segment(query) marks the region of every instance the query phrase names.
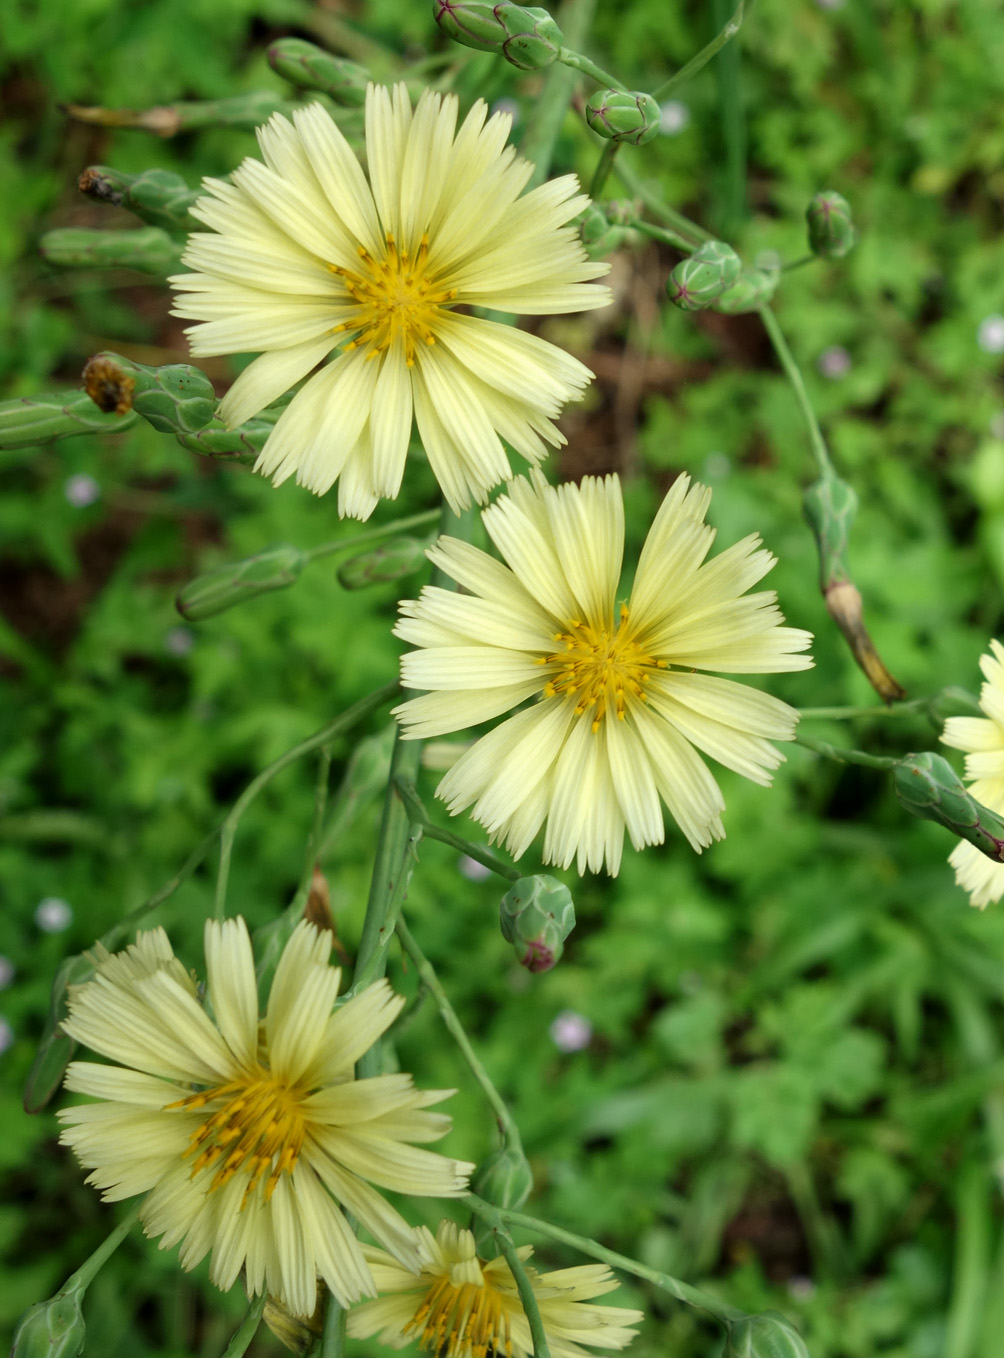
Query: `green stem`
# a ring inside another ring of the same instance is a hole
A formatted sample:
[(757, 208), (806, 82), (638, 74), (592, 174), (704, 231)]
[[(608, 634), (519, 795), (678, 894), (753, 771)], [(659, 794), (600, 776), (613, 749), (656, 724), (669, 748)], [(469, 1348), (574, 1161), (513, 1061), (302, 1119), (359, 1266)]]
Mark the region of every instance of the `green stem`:
[(131, 932), (132, 927), (166, 900), (192, 875), (206, 857), (220, 834), (220, 827), (215, 827), (192, 852), (179, 871), (154, 894), (106, 931), (99, 941), (110, 951), (116, 951), (122, 940)]
[(304, 552), (307, 562), (311, 562), (343, 551), (354, 550), (389, 536), (404, 532), (410, 529), (430, 525), (439, 519), (440, 511), (432, 510), (405, 517), (383, 525), (379, 525), (346, 539), (334, 540)]
[(900, 760), (892, 757), (870, 755), (861, 751), (836, 747), (826, 742), (814, 741), (797, 734), (795, 740), (797, 744), (837, 763), (859, 765), (879, 769), (891, 769), (900, 764)]
[(594, 1241), (520, 1212), (498, 1208), (470, 1193), (463, 1199), (474, 1213), (491, 1226), (497, 1227), (500, 1223), (523, 1228), (531, 1232), (560, 1242), (579, 1252), (590, 1256), (610, 1266), (643, 1279), (688, 1305), (703, 1311), (724, 1325), (742, 1318), (746, 1313), (677, 1279), (600, 1245)]
[(310, 833), (308, 837), (303, 868), (296, 892), (290, 907), (290, 912), (295, 919), (302, 911), (309, 895), (319, 851), (328, 796), (331, 759), (331, 745), (324, 745), (320, 752), (315, 790), (315, 811)]
[(286, 767), (315, 750), (329, 744), (366, 718), (371, 713), (397, 694), (399, 685), (396, 680), (384, 685), (356, 703), (315, 733), (282, 755), (258, 775), (248, 786), (231, 808), (220, 827), (220, 857), (215, 900), (215, 919), (223, 918), (232, 849), (237, 826), (247, 808), (269, 782)]
[(699, 243), (689, 236), (667, 228), (658, 226), (643, 220), (639, 220), (631, 223), (632, 228), (651, 238), (667, 244), (688, 254), (693, 252)]
[(757, 309), (777, 356), (793, 390), (808, 428), (812, 450), (820, 477), (832, 478), (836, 475), (822, 431), (807, 393), (801, 371), (788, 346), (776, 317), (769, 305), (763, 303)]
[(905, 700), (893, 707), (884, 705), (863, 707), (845, 706), (821, 707), (810, 707), (799, 709), (801, 719), (824, 719), (847, 720), (862, 718), (911, 716), (927, 714), (931, 699)]
[(345, 1348), (347, 1312), (329, 1292), (324, 1317), (324, 1325), (318, 1358), (342, 1358)]
[(781, 265), (781, 272), (789, 272), (803, 267), (808, 264), (815, 262), (820, 257), (810, 254)]
[(264, 1291), (251, 1302), (246, 1317), (226, 1348), (222, 1358), (242, 1358), (250, 1345), (260, 1325), (268, 1293)]
[(606, 182), (618, 151), (620, 143), (613, 141), (607, 141), (604, 146), (588, 189), (589, 196), (594, 200), (598, 198)]
[(413, 784), (401, 778), (397, 778), (397, 790), (405, 805), (412, 824), (421, 826), (425, 836), (453, 847), (509, 881), (518, 881), (523, 875), (518, 869), (502, 862), (484, 847), (473, 843), (432, 822)]
[[(572, 97), (575, 78), (574, 70), (562, 61), (556, 61), (544, 71), (542, 87), (532, 109), (520, 151), (535, 167), (527, 188), (539, 186), (548, 176), (559, 131)], [(565, 35), (575, 48), (585, 44), (598, 0), (566, 0), (557, 18)]]
[(126, 1216), (110, 1233), (102, 1243), (88, 1258), (65, 1282), (59, 1292), (66, 1293), (86, 1289), (103, 1266), (128, 1235), (137, 1222), (144, 1199), (140, 1200), (131, 1209)]
[(620, 92), (626, 92), (628, 87), (583, 54), (562, 46), (559, 51), (557, 60), (564, 65), (588, 76), (602, 87), (615, 89)]
[(656, 100), (663, 99), (675, 88), (697, 73), (705, 65), (738, 33), (742, 25), (745, 0), (741, 0), (732, 16), (713, 39), (676, 73), (651, 93)]
[(649, 189), (631, 166), (629, 161), (622, 157), (616, 162), (614, 173), (631, 195), (638, 198), (653, 214), (661, 219), (688, 241), (688, 248), (693, 249), (703, 242), (714, 238), (708, 231), (668, 206), (654, 193)]
[(530, 1329), (534, 1358), (550, 1358), (550, 1353), (535, 1293), (527, 1272), (511, 1239), (507, 1232), (497, 1231), (496, 1236), (503, 1255), (515, 1280), (524, 1312)]

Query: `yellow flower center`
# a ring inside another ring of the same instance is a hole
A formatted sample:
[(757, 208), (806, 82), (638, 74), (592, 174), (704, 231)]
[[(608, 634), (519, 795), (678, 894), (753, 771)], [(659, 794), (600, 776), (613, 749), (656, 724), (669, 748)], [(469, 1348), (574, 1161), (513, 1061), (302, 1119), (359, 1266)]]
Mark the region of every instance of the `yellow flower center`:
[(617, 628), (595, 627), (577, 620), (569, 621), (566, 632), (555, 634), (555, 640), (564, 644), (563, 650), (543, 658), (539, 663), (559, 666), (545, 686), (544, 695), (574, 697), (576, 715), (582, 715), (593, 708), (592, 731), (597, 732), (608, 711), (615, 711), (619, 720), (624, 720), (628, 694), (645, 702), (644, 686), (654, 670), (667, 668), (668, 662), (648, 654), (633, 636), (629, 624), (628, 609), (622, 605)]
[(301, 1105), (302, 1091), (275, 1077), (267, 1070), (260, 1067), (232, 1082), (194, 1094), (167, 1106), (191, 1111), (224, 1101), (192, 1135), (185, 1159), (199, 1152), (192, 1169), (192, 1178), (204, 1168), (217, 1166), (209, 1191), (220, 1188), (241, 1171), (249, 1176), (242, 1203), (242, 1210), (261, 1179), (270, 1170), (263, 1193), (268, 1202), (283, 1173), (292, 1173), (298, 1159), (306, 1132)]
[(433, 327), (437, 310), (456, 296), (456, 289), (443, 289), (427, 268), (429, 240), (425, 234), (414, 257), (398, 249), (393, 234), (387, 233), (384, 257), (375, 259), (363, 248), (359, 247), (360, 269), (354, 272), (331, 264), (330, 269), (341, 278), (358, 307), (357, 316), (335, 327), (336, 331), (359, 330), (346, 349), (370, 346), (369, 360), (399, 340), (403, 345), (407, 366), (414, 366), (416, 345), (421, 341), (430, 346), (436, 342)]
[(419, 1340), (420, 1348), (433, 1353), (438, 1358), (486, 1358), (490, 1354), (512, 1354), (508, 1315), (503, 1304), (503, 1297), (486, 1278), (481, 1282), (454, 1283), (447, 1277), (441, 1277), (430, 1289), (412, 1320), (405, 1327), (405, 1331), (420, 1331)]

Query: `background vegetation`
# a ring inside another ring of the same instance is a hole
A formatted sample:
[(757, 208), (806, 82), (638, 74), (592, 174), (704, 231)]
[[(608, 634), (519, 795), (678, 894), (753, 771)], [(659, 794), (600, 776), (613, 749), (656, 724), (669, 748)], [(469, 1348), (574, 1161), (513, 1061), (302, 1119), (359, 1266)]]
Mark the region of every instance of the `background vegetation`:
[[(769, 792), (724, 772), (728, 839), (699, 858), (673, 832), (665, 849), (627, 856), (619, 879), (572, 882), (579, 924), (555, 973), (529, 978), (496, 931), (497, 884), (470, 879), (450, 850), (425, 843), (408, 915), (520, 1125), (537, 1181), (528, 1209), (757, 1310), (776, 1306), (798, 1322), (816, 1358), (999, 1358), (1004, 1327), (1004, 1053), (1004, 914), (972, 912), (945, 863), (951, 838), (902, 814), (882, 773), (834, 765), (796, 747)], [(117, 438), (87, 436), (0, 456), (0, 947), (3, 957), (0, 1236), (10, 1251), (0, 1283), (0, 1328), (57, 1287), (115, 1222), (56, 1139), (52, 1110), (28, 1119), (19, 1104), (56, 968), (166, 881), (258, 769), (395, 671), (394, 604), (425, 577), (348, 593), (328, 560), (312, 565), (295, 587), (191, 627), (174, 612), (173, 595), (195, 573), (281, 540), (311, 547), (343, 533), (333, 502), (195, 457), (144, 424)], [(754, 258), (759, 250), (804, 254), (804, 207), (812, 192), (833, 187), (852, 201), (862, 240), (847, 261), (801, 268), (784, 281), (776, 307), (844, 474), (862, 497), (850, 558), (883, 659), (913, 698), (978, 681), (978, 658), (1001, 627), (1004, 574), (1004, 291), (999, 222), (1004, 188), (1004, 18), (993, 0), (756, 1), (738, 42), (680, 93), (660, 138), (624, 158), (671, 202)], [(55, 272), (37, 256), (39, 235), (57, 225), (131, 225), (130, 214), (81, 199), (74, 181), (88, 163), (225, 175), (254, 145), (252, 133), (215, 128), (167, 140), (69, 122), (60, 102), (142, 106), (263, 88), (290, 93), (264, 61), (268, 40), (288, 33), (328, 42), (386, 76), (400, 59), (443, 49), (426, 3), (284, 0), (53, 0), (5, 6), (0, 40), (0, 398), (74, 384), (88, 354), (109, 347), (145, 363), (185, 362), (188, 353), (162, 281), (128, 273)], [(686, 316), (663, 305), (662, 281), (677, 256), (637, 239), (614, 258), (615, 309), (545, 325), (597, 371), (596, 388), (565, 420), (570, 448), (548, 468), (553, 478), (620, 470), (637, 544), (665, 486), (683, 468), (714, 486), (711, 514), (725, 544), (756, 529), (781, 560), (772, 579), (790, 623), (816, 631), (816, 670), (771, 685), (797, 705), (875, 704), (821, 603), (799, 497), (812, 472), (801, 418), (756, 317)], [(244, 1307), (134, 1235), (88, 1293), (88, 1351), (108, 1358), (220, 1354)], [(312, 812), (312, 765), (286, 771), (241, 822), (230, 895), (254, 926), (274, 917), (295, 889)], [(599, 8), (588, 52), (636, 88), (654, 88), (705, 42), (732, 6), (695, 0), (635, 0)], [(428, 1084), (458, 1085), (450, 1150), (477, 1161), (494, 1147), (490, 1118), (428, 1005), (400, 1037), (401, 1062)], [(351, 955), (362, 919), (378, 805), (364, 802), (353, 827), (329, 841), (323, 861), (341, 939)], [(704, 1358), (719, 1341), (697, 1315), (626, 1282), (620, 1296), (650, 1313), (633, 1354)], [(883, 753), (933, 747), (939, 730), (919, 715), (806, 724), (806, 735)], [(463, 97), (532, 99), (538, 77), (456, 48)], [(194, 966), (212, 877), (197, 874), (157, 915)], [(573, 111), (562, 129), (557, 162), (590, 178), (598, 145)], [(419, 470), (377, 521), (434, 505), (434, 482)], [(585, 1017), (593, 1034), (584, 1050), (562, 1051), (551, 1024), (565, 1010)], [(220, 391), (234, 370), (220, 359), (208, 368)], [(394, 960), (394, 983), (413, 992), (415, 977)], [(541, 1243), (545, 1263), (579, 1262)], [(252, 1353), (281, 1352), (264, 1330)]]

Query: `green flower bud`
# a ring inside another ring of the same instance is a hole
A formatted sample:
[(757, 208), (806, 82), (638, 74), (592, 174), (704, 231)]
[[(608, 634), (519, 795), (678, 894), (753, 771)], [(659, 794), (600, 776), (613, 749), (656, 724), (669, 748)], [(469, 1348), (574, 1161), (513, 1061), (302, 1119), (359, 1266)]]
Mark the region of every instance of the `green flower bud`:
[(748, 268), (743, 270), (737, 282), (711, 303), (712, 309), (725, 314), (741, 314), (753, 311), (761, 304), (770, 300), (776, 290), (780, 277), (780, 271), (776, 268)]
[(844, 197), (836, 192), (829, 191), (817, 194), (810, 202), (806, 212), (809, 246), (815, 255), (830, 259), (841, 259), (850, 252), (856, 241), (856, 231), (853, 223), (850, 205)]
[(848, 547), (850, 531), (858, 508), (858, 496), (850, 484), (834, 476), (827, 476), (811, 484), (803, 494), (803, 513), (816, 539), (820, 563), (820, 583), (824, 592), (833, 584), (851, 579), (845, 560)]
[(39, 243), (40, 254), (48, 263), (61, 268), (128, 268), (153, 275), (166, 276), (180, 263), (183, 246), (157, 227), (148, 226), (131, 230), (106, 230), (83, 228), (58, 228), (43, 235)]
[(778, 1312), (767, 1311), (758, 1315), (750, 1315), (737, 1322), (730, 1323), (727, 1343), (722, 1358), (811, 1358), (806, 1344), (792, 1324)]
[(1004, 862), (1004, 818), (982, 805), (972, 797), (946, 759), (932, 751), (906, 755), (893, 769), (894, 788), (899, 801), (914, 816), (935, 821), (972, 844), (995, 862)]
[(225, 565), (191, 580), (176, 597), (176, 609), (187, 621), (202, 621), (260, 594), (288, 587), (295, 582), (307, 561), (305, 554), (291, 544), (278, 544), (246, 559)]
[(546, 10), (506, 2), (493, 5), (475, 0), (435, 0), (434, 16), (441, 29), (455, 41), (474, 49), (502, 54), (510, 63), (521, 69), (539, 69), (556, 61), (563, 39), (561, 31)]
[(152, 168), (137, 174), (130, 174), (105, 166), (92, 166), (83, 171), (78, 180), (78, 189), (88, 197), (114, 205), (126, 207), (151, 225), (171, 230), (191, 229), (197, 224), (188, 215), (190, 208), (203, 192), (198, 189), (193, 189), (178, 175), (160, 168)]
[(100, 409), (121, 414), (133, 410), (159, 431), (180, 436), (203, 428), (211, 422), (216, 402), (214, 390), (208, 377), (197, 367), (182, 364), (153, 367), (137, 363), (114, 353), (106, 352), (91, 356), (82, 372), (86, 392)]
[(352, 62), (336, 57), (310, 42), (294, 38), (283, 38), (271, 44), (267, 54), (269, 63), (276, 72), (292, 83), (302, 88), (319, 90), (325, 93), (339, 105), (350, 107), (363, 105), (370, 76), (366, 69)]
[(14, 1334), (11, 1358), (74, 1358), (83, 1351), (85, 1339), (85, 1325), (81, 1307), (82, 1291), (76, 1289), (68, 1293), (61, 1293), (46, 1301), (38, 1303), (27, 1310), (19, 1321)]
[(602, 258), (611, 253), (621, 245), (628, 233), (628, 227), (624, 225), (613, 225), (608, 217), (606, 209), (594, 203), (585, 210), (579, 223), (580, 235), (587, 254), (592, 259)]
[(661, 114), (659, 106), (652, 96), (643, 92), (623, 92), (612, 89), (593, 93), (586, 104), (585, 115), (587, 123), (592, 130), (605, 139), (636, 145), (646, 144), (658, 133)]
[(518, 880), (500, 902), (500, 924), (503, 937), (512, 944), (518, 961), (531, 972), (547, 971), (555, 965), (562, 955), (564, 941), (575, 926), (574, 906), (568, 887), (549, 875), (537, 875)]
[(338, 568), (337, 579), (344, 589), (357, 590), (376, 583), (398, 579), (413, 573), (425, 564), (428, 541), (406, 536), (402, 536), (380, 545), (367, 552), (351, 557)]
[(533, 1187), (533, 1176), (529, 1163), (520, 1146), (505, 1146), (488, 1157), (477, 1170), (472, 1180), (472, 1189), (478, 1195), (499, 1208), (517, 1210), (525, 1203)]
[(735, 251), (724, 242), (708, 241), (673, 269), (666, 286), (670, 301), (683, 310), (694, 311), (705, 309), (724, 293), (736, 285), (742, 272), (742, 263)]

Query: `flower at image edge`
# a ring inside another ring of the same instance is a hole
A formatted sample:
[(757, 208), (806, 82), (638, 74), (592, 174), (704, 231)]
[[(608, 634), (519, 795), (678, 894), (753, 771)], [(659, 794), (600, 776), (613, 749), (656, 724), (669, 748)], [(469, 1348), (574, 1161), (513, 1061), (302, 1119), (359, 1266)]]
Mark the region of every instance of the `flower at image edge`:
[(524, 192), (534, 167), (505, 144), (512, 118), (477, 101), (458, 131), (458, 98), (425, 90), (413, 111), (405, 86), (369, 86), (365, 109), (367, 174), (330, 115), (318, 104), (270, 120), (258, 133), (264, 163), (247, 158), (227, 182), (209, 179), (191, 214), (213, 230), (191, 235), (182, 262), (194, 271), (170, 279), (178, 294), (174, 314), (200, 323), (188, 329), (193, 356), (260, 351), (223, 399), (219, 414), (231, 428), (255, 416), (336, 351), (290, 400), (261, 451), (256, 467), (279, 484), (290, 476), (319, 494), (339, 482), (339, 513), (365, 520), (380, 498), (398, 495), (414, 423), (445, 497), (456, 511), (486, 499), (488, 490), (512, 474), (502, 439), (531, 463), (565, 440), (552, 421), (593, 376), (581, 363), (550, 343), (506, 325), (460, 312), (460, 306), (534, 315), (580, 311), (607, 304), (609, 291), (591, 282), (609, 267), (589, 260), (570, 221), (589, 204), (571, 175)]
[[(986, 717), (954, 717), (946, 719), (942, 739), (946, 745), (966, 752), (965, 777), (971, 781), (968, 790), (976, 800), (997, 814), (1004, 814), (1004, 648), (996, 639), (989, 642), (991, 653), (981, 657), (980, 666), (985, 679), (981, 689), (979, 704)], [(1004, 892), (1004, 864), (997, 863), (966, 841), (960, 840), (948, 859), (954, 869), (956, 883), (970, 893), (970, 904), (980, 908), (1000, 900)]]
[(453, 814), (466, 810), (519, 858), (546, 820), (543, 861), (617, 873), (626, 829), (635, 848), (664, 841), (663, 803), (697, 852), (724, 835), (722, 793), (699, 752), (765, 786), (783, 757), (770, 742), (793, 739), (798, 712), (772, 696), (715, 674), (754, 674), (806, 669), (811, 633), (785, 626), (772, 591), (747, 593), (776, 563), (754, 534), (706, 562), (716, 532), (704, 522), (711, 492), (680, 475), (665, 498), (644, 544), (628, 604), (616, 608), (624, 543), (623, 502), (616, 475), (551, 488), (537, 471), (516, 481), (481, 517), (505, 564), (460, 541), (443, 537), (427, 554), (464, 592), (427, 587), (417, 601), (403, 601), (396, 636), (419, 648), (402, 657), (402, 684), (425, 692), (394, 709), (407, 737), (434, 737), (492, 721), (516, 706), (535, 700), (473, 744), (440, 782), (437, 792)]
[[(380, 1296), (353, 1308), (348, 1317), (348, 1335), (362, 1339), (377, 1335), (380, 1342), (398, 1349), (417, 1339), (421, 1349), (442, 1358), (484, 1358), (491, 1354), (528, 1358), (534, 1348), (512, 1271), (503, 1257), (487, 1261), (477, 1258), (473, 1233), (443, 1220), (435, 1237), (424, 1227), (415, 1232), (421, 1268), (410, 1272), (380, 1249), (365, 1248)], [(631, 1327), (644, 1319), (641, 1311), (588, 1304), (591, 1299), (616, 1289), (619, 1285), (605, 1266), (594, 1263), (539, 1275), (531, 1266), (526, 1271), (534, 1291), (552, 1358), (582, 1358), (584, 1345), (607, 1349), (623, 1349), (637, 1335)], [(532, 1255), (532, 1246), (523, 1246), (516, 1251), (523, 1262)]]
[(205, 935), (209, 1015), (162, 928), (140, 933), (135, 944), (116, 955), (97, 949), (94, 980), (71, 989), (65, 1032), (118, 1065), (76, 1061), (67, 1068), (66, 1088), (101, 1100), (61, 1110), (62, 1142), (71, 1146), (106, 1201), (147, 1194), (140, 1213), (146, 1234), (168, 1249), (180, 1243), (180, 1263), (189, 1270), (211, 1251), (210, 1277), (226, 1291), (244, 1268), (250, 1295), (266, 1290), (298, 1316), (315, 1311), (318, 1275), (343, 1306), (376, 1290), (368, 1265), (343, 1208), (401, 1260), (416, 1263), (413, 1232), (373, 1186), (406, 1194), (456, 1197), (464, 1191), (471, 1166), (407, 1144), (436, 1141), (450, 1129), (449, 1117), (425, 1110), (453, 1091), (418, 1091), (406, 1073), (355, 1080), (354, 1064), (391, 1025), (404, 1002), (381, 980), (333, 1011), (341, 973), (328, 963), (333, 936), (303, 921), (293, 932), (276, 968), (264, 1019), (259, 1021), (254, 959), (245, 922), (207, 921)]

